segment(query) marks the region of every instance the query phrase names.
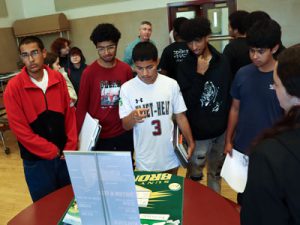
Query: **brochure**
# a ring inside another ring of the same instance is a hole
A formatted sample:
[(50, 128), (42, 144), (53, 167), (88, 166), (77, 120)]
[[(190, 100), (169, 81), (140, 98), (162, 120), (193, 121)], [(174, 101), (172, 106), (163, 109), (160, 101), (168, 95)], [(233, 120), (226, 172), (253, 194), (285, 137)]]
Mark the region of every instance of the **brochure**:
[(248, 166), (249, 158), (247, 155), (243, 154), (238, 151), (234, 149), (233, 148), (231, 156), (227, 154), (221, 171), (221, 175), (231, 188), (237, 192), (242, 193), (243, 193), (246, 185), (247, 180)]
[(93, 150), (93, 148), (95, 145), (98, 139), (101, 129), (102, 128), (97, 119), (91, 117), (89, 113), (86, 113), (84, 121), (82, 126), (81, 131), (79, 135), (79, 151), (88, 151)]

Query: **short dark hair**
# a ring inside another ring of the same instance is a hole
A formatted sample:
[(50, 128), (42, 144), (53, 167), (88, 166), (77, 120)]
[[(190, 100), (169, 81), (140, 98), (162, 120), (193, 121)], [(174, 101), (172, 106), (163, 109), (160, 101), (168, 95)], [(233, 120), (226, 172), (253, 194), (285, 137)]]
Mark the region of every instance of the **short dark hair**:
[(65, 38), (60, 37), (56, 39), (51, 45), (51, 51), (59, 55), (62, 53), (60, 53), (61, 49), (65, 48), (65, 43), (69, 44), (68, 45), (68, 47), (71, 43), (71, 41)]
[(103, 23), (97, 25), (92, 32), (90, 39), (94, 44), (96, 46), (98, 42), (108, 41), (112, 41), (113, 43), (117, 44), (121, 36), (121, 34), (119, 30), (112, 24), (108, 23)]
[(85, 63), (86, 61), (86, 60), (80, 48), (76, 47), (72, 47), (70, 50), (69, 57), (71, 57), (73, 55), (79, 55), (81, 59), (81, 63)]
[(44, 59), (44, 64), (48, 65), (51, 69), (53, 69), (53, 65), (57, 59), (58, 58), (59, 58), (58, 54), (57, 54), (53, 52), (47, 52), (47, 54), (45, 60)]
[(232, 29), (237, 29), (240, 34), (245, 34), (247, 29), (247, 25), (246, 21), (247, 17), (249, 14), (249, 12), (242, 10), (238, 10), (230, 14), (229, 18), (229, 22)]
[(140, 61), (152, 60), (156, 61), (158, 58), (158, 52), (156, 46), (150, 42), (140, 42), (133, 48), (132, 57), (133, 62)]
[(33, 43), (37, 43), (39, 48), (41, 49), (39, 50), (44, 50), (44, 48), (45, 48), (43, 43), (41, 39), (35, 36), (28, 36), (24, 38), (20, 41), (19, 46), (19, 53), (20, 51), (20, 47), (23, 45)]
[(152, 23), (148, 21), (143, 21), (139, 24), (141, 25), (145, 25), (144, 24), (148, 25), (152, 27)]
[(193, 41), (193, 40), (205, 37), (211, 34), (210, 22), (207, 18), (201, 17), (198, 18), (190, 19), (186, 21), (181, 25), (180, 32), (182, 39), (186, 41), (187, 42)]
[(173, 25), (173, 30), (178, 34), (180, 34), (180, 28), (184, 21), (187, 21), (188, 19), (184, 17), (179, 17), (175, 19), (174, 18)]
[(286, 49), (278, 55), (278, 61), (277, 72), (279, 79), (280, 79), (288, 94), (300, 98), (300, 44), (298, 44)]
[(281, 28), (279, 24), (275, 21), (271, 19), (267, 19), (269, 20), (264, 20), (256, 22), (246, 33), (247, 42), (250, 47), (263, 48), (267, 48), (271, 49), (275, 47), (276, 45), (281, 43)]
[(248, 14), (246, 18), (245, 17), (245, 22), (247, 29), (247, 30), (251, 28), (255, 23), (259, 21), (271, 19), (270, 15), (264, 11), (261, 11), (257, 10), (259, 11), (254, 11)]

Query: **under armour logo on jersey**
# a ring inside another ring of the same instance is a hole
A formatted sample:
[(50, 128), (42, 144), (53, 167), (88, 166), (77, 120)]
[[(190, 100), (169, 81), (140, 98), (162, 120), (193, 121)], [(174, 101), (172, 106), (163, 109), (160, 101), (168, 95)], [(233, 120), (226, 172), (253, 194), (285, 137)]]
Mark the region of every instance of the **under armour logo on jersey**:
[(269, 87), (270, 90), (275, 90), (274, 84), (270, 84)]
[(141, 99), (135, 99), (136, 103), (139, 103), (140, 100), (141, 104), (143, 102), (143, 98), (139, 98)]

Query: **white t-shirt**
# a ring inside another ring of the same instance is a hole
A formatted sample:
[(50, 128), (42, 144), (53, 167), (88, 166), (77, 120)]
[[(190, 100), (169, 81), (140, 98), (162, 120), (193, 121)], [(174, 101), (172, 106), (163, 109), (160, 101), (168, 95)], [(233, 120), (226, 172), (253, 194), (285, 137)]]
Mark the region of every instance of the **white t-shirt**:
[(41, 81), (38, 81), (33, 78), (30, 76), (31, 81), (37, 86), (41, 89), (42, 89), (43, 93), (45, 93), (48, 85), (48, 73), (46, 69), (43, 69), (43, 77)]
[(119, 112), (121, 119), (129, 115), (135, 108), (149, 108), (148, 117), (141, 123), (137, 123), (134, 127), (134, 144), (136, 160), (136, 167), (138, 170), (149, 171), (165, 171), (179, 166), (179, 162), (174, 152), (173, 143), (173, 130), (174, 126), (171, 115), (181, 113), (187, 110), (179, 87), (176, 81), (164, 75), (158, 74), (156, 81), (152, 84), (147, 84), (140, 80), (137, 76), (133, 79), (125, 83), (121, 86)]

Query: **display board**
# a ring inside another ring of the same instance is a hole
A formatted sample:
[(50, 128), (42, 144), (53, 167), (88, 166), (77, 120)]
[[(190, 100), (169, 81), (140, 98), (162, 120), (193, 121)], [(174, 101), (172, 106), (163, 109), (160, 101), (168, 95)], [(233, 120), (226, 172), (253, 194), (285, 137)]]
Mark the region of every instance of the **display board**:
[[(155, 224), (164, 225), (178, 225), (182, 224), (183, 216), (183, 203), (184, 183), (184, 179), (185, 178), (166, 173), (144, 172), (135, 172), (135, 177), (136, 193), (140, 216), (140, 223), (144, 225), (151, 225)], [(78, 207), (76, 202), (73, 199), (58, 225), (64, 225), (68, 224), (75, 225), (85, 225), (81, 221)], [(110, 224), (105, 222), (102, 224)]]

